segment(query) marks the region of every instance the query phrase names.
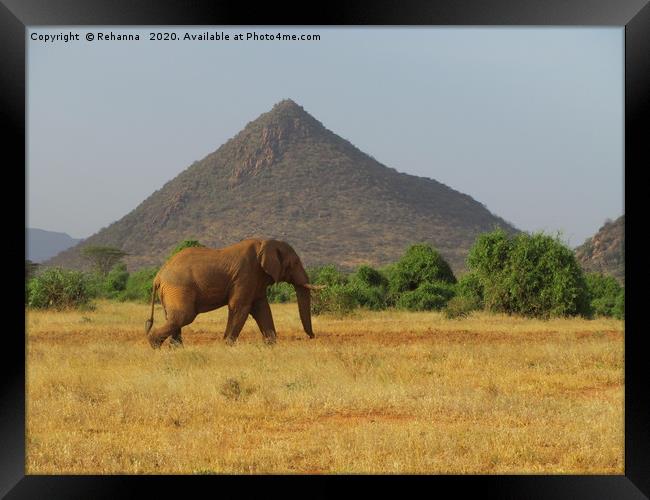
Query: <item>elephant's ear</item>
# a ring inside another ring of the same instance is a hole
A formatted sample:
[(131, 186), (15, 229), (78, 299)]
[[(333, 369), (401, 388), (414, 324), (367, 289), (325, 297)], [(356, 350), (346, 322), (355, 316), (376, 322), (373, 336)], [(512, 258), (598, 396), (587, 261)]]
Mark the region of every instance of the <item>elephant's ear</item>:
[(258, 254), (258, 259), (262, 268), (268, 274), (273, 278), (274, 282), (280, 281), (282, 270), (282, 264), (280, 260), (280, 254), (278, 246), (272, 241), (264, 241), (261, 246), (260, 250)]

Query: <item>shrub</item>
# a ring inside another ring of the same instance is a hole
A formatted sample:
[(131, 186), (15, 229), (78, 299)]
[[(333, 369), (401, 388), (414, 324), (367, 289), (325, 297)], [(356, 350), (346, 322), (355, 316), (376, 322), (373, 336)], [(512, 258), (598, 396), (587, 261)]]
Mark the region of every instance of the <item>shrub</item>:
[(379, 271), (367, 265), (361, 265), (350, 278), (350, 281), (356, 281), (371, 287), (385, 287), (389, 284), (387, 278)]
[(417, 244), (409, 247), (403, 256), (394, 264), (385, 268), (384, 273), (388, 281), (386, 300), (386, 305), (413, 310), (421, 310), (440, 309), (448, 299), (446, 291), (441, 294), (442, 284), (454, 284), (456, 280), (449, 265), (435, 249), (430, 244)]
[(330, 264), (328, 265), (312, 268), (307, 271), (310, 283), (314, 284), (327, 285), (325, 286), (342, 285), (348, 282), (345, 275), (338, 270), (335, 266)]
[(447, 319), (458, 319), (466, 317), (474, 311), (479, 309), (478, 305), (475, 299), (467, 296), (453, 296), (448, 302), (443, 312)]
[(399, 294), (403, 292), (414, 291), (423, 284), (427, 283), (431, 284), (436, 282), (455, 283), (456, 280), (449, 265), (435, 249), (430, 244), (417, 244), (409, 247), (406, 252), (395, 265), (391, 273), (391, 280), (389, 284), (390, 289), (393, 294)]
[(614, 317), (618, 319), (624, 319), (625, 315), (625, 295), (624, 290), (618, 295), (614, 308), (612, 312)]
[(402, 293), (397, 300), (396, 307), (414, 311), (431, 310), (441, 310), (454, 295), (454, 288), (452, 284), (445, 282), (439, 281), (434, 283), (426, 282), (420, 285), (417, 289), (408, 291)]
[(89, 293), (92, 298), (104, 298), (109, 297), (106, 288), (106, 279), (99, 272), (93, 271), (84, 274), (87, 282)]
[(25, 261), (25, 304), (27, 304), (29, 300), (29, 287), (28, 283), (37, 273), (38, 268), (40, 264), (33, 262), (27, 258)]
[(53, 308), (58, 309), (87, 307), (91, 298), (91, 292), (86, 275), (82, 272), (65, 270), (60, 268), (49, 268), (30, 280), (28, 284), (28, 306), (36, 308)]
[(544, 318), (582, 314), (589, 315), (589, 304), (585, 279), (572, 251), (556, 237), (552, 237), (541, 233), (531, 235), (523, 233), (510, 238), (502, 229), (479, 236), (468, 257), (468, 265), (479, 281), (483, 291), (483, 300), (486, 308), (495, 312), (515, 313), (527, 316)]
[(294, 287), (290, 284), (285, 282), (279, 282), (272, 285), (267, 288), (267, 297), (269, 302), (276, 303), (283, 303), (297, 300), (296, 299), (296, 295)]
[(325, 313), (331, 313), (339, 315), (345, 315), (351, 313), (358, 304), (355, 298), (354, 293), (349, 285), (337, 284), (331, 285), (315, 294), (312, 294), (311, 309), (312, 314), (317, 315)]
[(348, 287), (354, 298), (357, 303), (362, 306), (374, 310), (380, 310), (386, 308), (387, 304), (387, 297), (388, 281), (386, 277), (377, 270), (367, 265), (362, 265), (357, 270), (349, 279), (349, 283)]
[(386, 288), (369, 286), (359, 282), (352, 282), (346, 286), (346, 287), (356, 303), (361, 306), (366, 307), (372, 310), (380, 310), (385, 309), (387, 304), (386, 295)]
[(483, 306), (483, 287), (476, 273), (469, 272), (462, 276), (458, 281), (456, 285), (456, 294), (459, 298), (464, 300), (468, 303), (473, 303), (476, 309), (481, 309)]
[(468, 267), (475, 272), (478, 278), (485, 277), (486, 274), (503, 273), (507, 266), (512, 251), (513, 241), (502, 228), (497, 230), (479, 235), (469, 252), (467, 260)]
[(126, 288), (129, 276), (125, 263), (118, 263), (108, 274), (104, 282), (104, 287), (106, 292), (109, 296), (113, 296), (119, 292), (124, 291)]
[(613, 277), (594, 272), (586, 274), (586, 280), (591, 308), (594, 314), (601, 316), (612, 316), (620, 319), (624, 319), (624, 289)]
[(153, 281), (159, 269), (155, 267), (151, 267), (142, 269), (129, 275), (126, 285), (125, 290), (120, 293), (118, 298), (123, 301), (150, 302), (153, 286)]

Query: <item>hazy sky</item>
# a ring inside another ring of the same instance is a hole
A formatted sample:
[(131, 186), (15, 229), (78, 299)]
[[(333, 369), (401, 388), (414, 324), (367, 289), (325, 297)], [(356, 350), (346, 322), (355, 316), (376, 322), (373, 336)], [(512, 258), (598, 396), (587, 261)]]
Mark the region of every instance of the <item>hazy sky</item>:
[[(169, 28), (143, 29), (58, 27), (54, 29), (31, 28), (28, 35), (28, 225), (85, 238), (122, 217), (162, 185), (218, 147), (283, 98), (292, 98), (324, 125), (382, 163), (403, 172), (430, 177), (471, 196), (522, 230), (562, 231), (564, 240), (575, 246), (598, 230), (605, 220), (623, 214), (623, 28), (213, 28)], [(150, 33), (229, 33), (230, 41), (149, 41)], [(319, 41), (233, 40), (235, 33), (320, 34)], [(86, 41), (86, 33), (139, 33), (140, 41)], [(80, 41), (38, 41), (31, 36), (79, 33)]]

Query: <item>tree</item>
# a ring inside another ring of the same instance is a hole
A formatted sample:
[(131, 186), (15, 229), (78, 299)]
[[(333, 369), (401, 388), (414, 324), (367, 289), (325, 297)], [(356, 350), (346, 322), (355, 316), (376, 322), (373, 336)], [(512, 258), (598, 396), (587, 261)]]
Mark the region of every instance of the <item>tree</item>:
[(389, 272), (389, 277), (387, 302), (398, 307), (413, 310), (440, 310), (454, 294), (454, 286), (456, 279), (449, 265), (435, 248), (428, 244), (423, 243), (410, 246)]
[(128, 276), (125, 288), (121, 293), (120, 291), (118, 298), (123, 301), (135, 301), (147, 303), (151, 301), (153, 285), (153, 280), (159, 270), (157, 267), (147, 267), (134, 272)]
[(388, 286), (388, 280), (381, 272), (368, 265), (361, 265), (349, 278), (349, 282), (348, 286), (359, 305), (375, 310), (380, 310), (386, 308), (386, 303)]
[(112, 294), (116, 292), (120, 292), (125, 290), (129, 276), (125, 263), (121, 262), (113, 267), (106, 277), (104, 283), (105, 290), (108, 294)]
[(596, 272), (586, 274), (586, 280), (588, 289), (591, 308), (594, 314), (598, 316), (612, 316), (618, 319), (624, 319), (624, 289), (613, 277), (604, 275)]
[(526, 316), (543, 318), (576, 315), (590, 315), (590, 310), (586, 283), (584, 274), (577, 262), (574, 253), (559, 238), (540, 233), (531, 234), (522, 233), (512, 237), (500, 229), (480, 236), (470, 251), (467, 262), (473, 277), (478, 282), (471, 285), (482, 293), (485, 308), (497, 312), (514, 313)]
[(106, 246), (87, 246), (81, 249), (81, 253), (84, 258), (90, 261), (95, 271), (96, 271), (103, 277), (107, 276), (110, 271), (122, 258), (128, 254), (120, 249)]
[(449, 265), (440, 254), (438, 251), (428, 244), (423, 243), (410, 246), (405, 253), (395, 265), (391, 277), (390, 288), (393, 293), (400, 293), (416, 290), (420, 285), (441, 282), (452, 284), (457, 282)]

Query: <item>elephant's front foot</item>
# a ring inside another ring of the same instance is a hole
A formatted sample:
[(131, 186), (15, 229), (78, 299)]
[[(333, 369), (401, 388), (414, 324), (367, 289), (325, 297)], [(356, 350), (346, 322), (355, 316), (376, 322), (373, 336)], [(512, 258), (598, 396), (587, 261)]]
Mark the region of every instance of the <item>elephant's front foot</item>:
[(263, 333), (263, 339), (265, 344), (268, 345), (273, 345), (275, 344), (277, 339), (276, 332), (272, 330)]

